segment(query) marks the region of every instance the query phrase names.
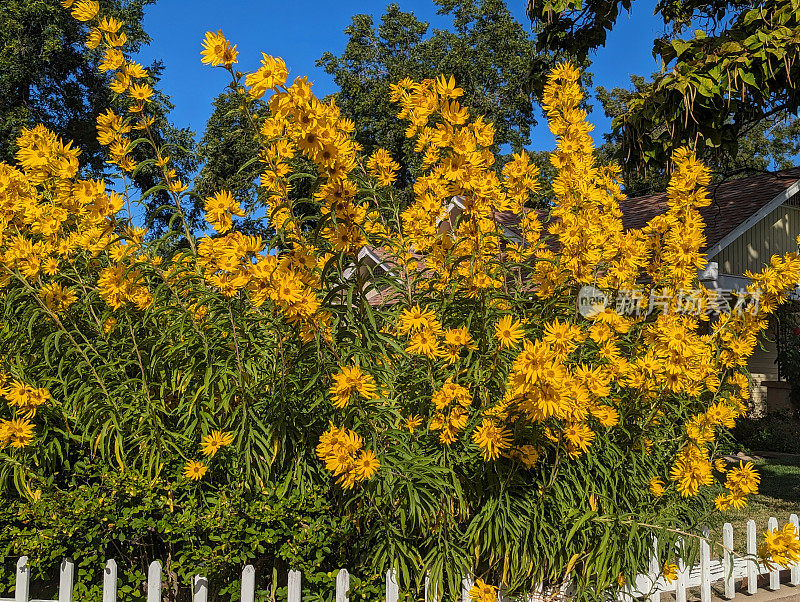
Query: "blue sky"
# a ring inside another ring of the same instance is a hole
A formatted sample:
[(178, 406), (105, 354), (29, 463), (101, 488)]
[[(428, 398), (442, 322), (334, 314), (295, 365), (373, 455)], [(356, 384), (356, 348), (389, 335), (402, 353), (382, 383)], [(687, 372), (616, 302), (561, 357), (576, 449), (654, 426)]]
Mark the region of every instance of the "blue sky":
[[(373, 0), (340, 0), (336, 2), (313, 0), (256, 1), (246, 0), (161, 0), (147, 9), (144, 26), (154, 41), (140, 53), (137, 59), (146, 64), (159, 57), (165, 65), (161, 86), (176, 106), (171, 116), (176, 126), (193, 128), (200, 136), (211, 111), (213, 100), (229, 81), (227, 72), (200, 64), (201, 42), (206, 31), (220, 29), (238, 46), (241, 71), (257, 67), (262, 52), (283, 57), (290, 69), (290, 80), (299, 75), (308, 75), (319, 98), (336, 90), (333, 80), (314, 63), (326, 51), (340, 54), (347, 42), (344, 30), (355, 13), (370, 13), (379, 18), (387, 4)], [(599, 50), (593, 58), (594, 85), (627, 86), (631, 74), (648, 75), (659, 67), (651, 55), (652, 41), (663, 30), (660, 21), (653, 16), (654, 1), (634, 2), (632, 14), (622, 13), (604, 48)], [(449, 18), (436, 15), (436, 7), (431, 0), (398, 0), (401, 10), (414, 12), (417, 17), (441, 28), (448, 26)], [(531, 150), (550, 150), (554, 140), (539, 114), (540, 123), (533, 135)], [(611, 125), (596, 102), (590, 118), (596, 125), (595, 138), (598, 143)], [(506, 0), (518, 20), (527, 27), (529, 23), (524, 14), (524, 0)]]

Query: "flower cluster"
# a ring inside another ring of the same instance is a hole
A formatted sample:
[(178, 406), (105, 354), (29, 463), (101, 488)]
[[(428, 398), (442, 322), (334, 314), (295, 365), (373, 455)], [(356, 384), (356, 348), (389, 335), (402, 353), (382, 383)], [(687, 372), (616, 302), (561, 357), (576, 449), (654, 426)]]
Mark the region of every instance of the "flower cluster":
[(356, 482), (372, 479), (380, 466), (380, 462), (372, 450), (364, 450), (362, 437), (353, 431), (346, 428), (338, 428), (331, 424), (328, 430), (321, 436), (316, 449), (317, 456), (325, 463), (326, 469), (338, 477), (337, 482), (343, 487), (347, 489), (353, 488)]
[(764, 533), (764, 541), (759, 545), (758, 554), (761, 559), (771, 570), (777, 567), (788, 568), (790, 564), (800, 561), (800, 540), (793, 524), (787, 523), (781, 528), (772, 529)]

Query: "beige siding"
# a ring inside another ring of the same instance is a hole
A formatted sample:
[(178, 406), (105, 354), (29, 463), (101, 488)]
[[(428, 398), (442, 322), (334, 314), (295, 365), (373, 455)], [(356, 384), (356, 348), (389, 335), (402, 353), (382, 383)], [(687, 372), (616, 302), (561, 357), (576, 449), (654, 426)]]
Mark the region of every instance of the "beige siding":
[(748, 369), (751, 375), (751, 392), (754, 409), (753, 413), (754, 417), (762, 415), (766, 412), (767, 388), (763, 383), (778, 380), (778, 371), (776, 362), (777, 354), (775, 342), (768, 340), (763, 335), (761, 339), (764, 349), (757, 346), (748, 361)]
[(781, 205), (757, 223), (715, 256), (708, 259), (719, 262), (719, 273), (741, 275), (745, 270), (760, 271), (764, 265), (768, 264), (772, 255), (796, 250), (796, 237), (800, 232), (800, 208), (785, 205)]

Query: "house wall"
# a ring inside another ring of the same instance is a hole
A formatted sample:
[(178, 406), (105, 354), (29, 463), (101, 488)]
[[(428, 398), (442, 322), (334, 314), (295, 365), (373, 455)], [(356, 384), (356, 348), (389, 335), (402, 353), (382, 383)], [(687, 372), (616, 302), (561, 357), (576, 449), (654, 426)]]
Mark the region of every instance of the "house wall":
[(760, 337), (761, 345), (757, 345), (752, 355), (747, 362), (751, 377), (751, 396), (753, 404), (752, 417), (762, 416), (767, 410), (767, 388), (764, 383), (778, 381), (778, 368), (776, 363), (777, 353), (775, 342), (767, 339), (764, 335)]
[[(795, 251), (797, 247), (796, 237), (800, 232), (800, 206), (798, 206), (798, 195), (794, 195), (790, 200), (779, 206), (721, 251), (708, 259), (718, 263), (719, 276), (718, 280), (720, 288), (740, 288), (743, 284), (741, 276), (747, 270), (758, 272), (769, 262), (772, 255)], [(782, 402), (776, 398), (782, 393), (773, 387), (770, 393), (770, 404), (767, 403), (768, 388), (765, 383), (778, 381), (777, 352), (775, 342), (762, 335), (760, 342), (747, 364), (751, 375), (751, 393), (753, 404), (753, 416), (759, 416), (770, 410), (778, 409)], [(772, 329), (768, 329), (768, 336), (773, 337)]]
[(768, 264), (772, 255), (797, 250), (796, 237), (800, 232), (800, 207), (782, 204), (748, 230), (709, 260), (718, 262), (720, 273), (740, 275), (749, 270), (756, 272), (761, 270), (765, 264)]

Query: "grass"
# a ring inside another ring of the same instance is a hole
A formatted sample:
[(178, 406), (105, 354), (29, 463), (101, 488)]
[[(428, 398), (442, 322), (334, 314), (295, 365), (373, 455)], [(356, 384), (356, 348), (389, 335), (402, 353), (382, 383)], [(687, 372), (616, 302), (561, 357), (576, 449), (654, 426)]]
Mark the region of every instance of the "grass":
[(773, 516), (777, 519), (780, 527), (787, 522), (792, 513), (800, 515), (800, 456), (788, 458), (764, 459), (754, 463), (761, 476), (759, 494), (751, 497), (747, 506), (740, 510), (733, 510), (715, 515), (715, 520), (710, 526), (714, 533), (713, 540), (722, 542), (722, 523), (731, 522), (734, 532), (734, 550), (743, 553), (746, 547), (746, 524), (749, 519), (755, 520), (759, 540), (766, 529), (768, 519)]

